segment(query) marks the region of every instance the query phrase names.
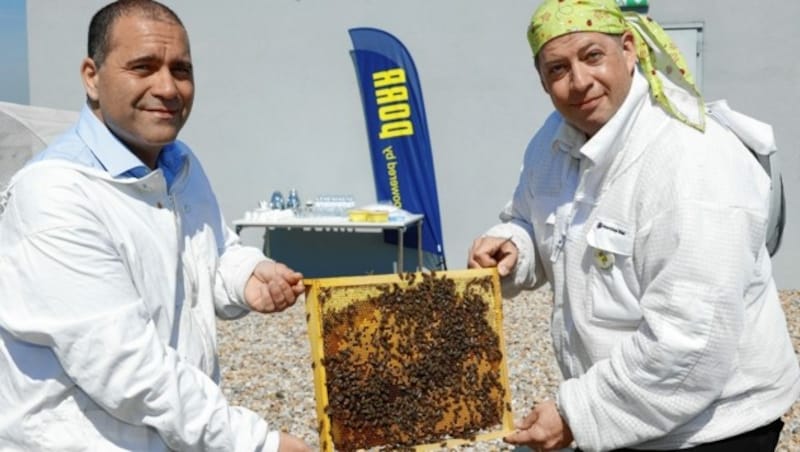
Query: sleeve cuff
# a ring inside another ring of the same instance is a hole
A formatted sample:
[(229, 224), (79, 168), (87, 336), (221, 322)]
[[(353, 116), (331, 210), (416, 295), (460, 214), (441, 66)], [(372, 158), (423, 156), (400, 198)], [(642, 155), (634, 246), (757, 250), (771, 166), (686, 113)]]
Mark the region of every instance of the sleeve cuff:
[(244, 293), (246, 285), (257, 264), (268, 259), (259, 252), (244, 256), (235, 273), (234, 274), (231, 289), (232, 293), (230, 294), (235, 303), (242, 307), (249, 309), (245, 301), (245, 297)]
[(279, 450), (280, 440), (280, 433), (277, 431), (271, 431), (267, 434), (262, 452), (276, 452)]
[(581, 394), (580, 382), (576, 379), (570, 379), (563, 382), (559, 387), (556, 397), (556, 403), (559, 412), (570, 428), (574, 439), (578, 446), (587, 450), (596, 450), (599, 443), (597, 433), (593, 427), (591, 420), (591, 415), (587, 416), (581, 416), (581, 414), (587, 414), (591, 412), (586, 400)]
[(524, 289), (533, 288), (536, 283), (535, 268), (536, 264), (535, 259), (535, 254), (531, 237), (525, 229), (518, 225), (510, 222), (506, 223), (498, 224), (490, 228), (484, 235), (509, 239), (513, 242), (518, 251), (518, 256), (516, 265), (510, 272), (508, 276), (501, 280), (503, 296), (510, 299)]
[(252, 247), (243, 247), (237, 245), (228, 249), (221, 258), (218, 275), (222, 279), (216, 283), (217, 294), (215, 302), (218, 315), (224, 318), (239, 318), (251, 310), (245, 301), (244, 291), (248, 281), (258, 263), (269, 259), (265, 257), (261, 251)]

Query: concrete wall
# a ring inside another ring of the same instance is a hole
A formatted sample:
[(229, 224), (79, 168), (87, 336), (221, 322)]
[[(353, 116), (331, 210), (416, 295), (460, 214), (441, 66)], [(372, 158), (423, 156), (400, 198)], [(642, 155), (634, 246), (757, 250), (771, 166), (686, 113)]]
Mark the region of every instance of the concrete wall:
[[(467, 250), (473, 238), (497, 220), (497, 213), (514, 189), (523, 151), (530, 137), (552, 108), (534, 71), (523, 31), (538, 1), (504, 0), (406, 0), (393, 2), (370, 0), (285, 0), (224, 2), (188, 0), (168, 0), (189, 29), (196, 71), (197, 95), (193, 115), (182, 136), (202, 158), (229, 220), (237, 218), (276, 189), (297, 188), (303, 198), (325, 193), (349, 193), (361, 204), (375, 202), (366, 136), (347, 29), (360, 26), (381, 28), (397, 36), (410, 50), (421, 78), (433, 148), (448, 265), (450, 269), (464, 268)], [(748, 0), (650, 0), (650, 14), (662, 23), (703, 23), (703, 88), (708, 100), (724, 98), (735, 108), (773, 124), (781, 151), (789, 205), (789, 217), (783, 247), (775, 259), (777, 285), (783, 288), (800, 288), (797, 271), (790, 265), (800, 257), (800, 155), (795, 151), (799, 140), (800, 62), (788, 52), (800, 42), (800, 32), (793, 20), (800, 15), (800, 2), (765, 0), (755, 4)], [(30, 104), (77, 110), (84, 99), (77, 71), (85, 50), (85, 35), (90, 15), (105, 2), (96, 0), (72, 0), (66, 9), (54, 0), (28, 0)], [(258, 233), (242, 234), (246, 243), (261, 244)]]

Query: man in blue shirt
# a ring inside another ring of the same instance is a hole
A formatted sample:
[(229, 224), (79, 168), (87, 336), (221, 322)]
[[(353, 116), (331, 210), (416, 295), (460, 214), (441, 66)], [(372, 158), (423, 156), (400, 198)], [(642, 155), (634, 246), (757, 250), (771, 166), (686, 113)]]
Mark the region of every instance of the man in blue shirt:
[(267, 258), (256, 248), (243, 246), (224, 221), (209, 181), (189, 147), (176, 139), (191, 110), (194, 93), (193, 69), (187, 33), (176, 13), (159, 3), (147, 0), (121, 0), (105, 6), (93, 17), (89, 30), (88, 55), (80, 66), (87, 102), (76, 125), (11, 179), (0, 219), (0, 382), (0, 450), (221, 450), (306, 451), (311, 449), (299, 438), (270, 428), (258, 414), (244, 408), (230, 406), (218, 386), (219, 370), (216, 353), (215, 317), (234, 319), (253, 311), (268, 313), (281, 311), (293, 305), (304, 291), (301, 274)]

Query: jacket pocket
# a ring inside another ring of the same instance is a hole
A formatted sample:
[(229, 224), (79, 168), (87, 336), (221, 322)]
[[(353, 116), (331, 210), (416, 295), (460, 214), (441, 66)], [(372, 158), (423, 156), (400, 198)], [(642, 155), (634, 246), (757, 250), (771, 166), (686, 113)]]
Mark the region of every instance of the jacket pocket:
[(589, 269), (587, 289), (591, 299), (591, 307), (594, 320), (600, 323), (608, 323), (623, 326), (633, 326), (639, 323), (642, 317), (638, 296), (638, 288), (635, 282), (632, 261), (632, 256), (634, 243), (633, 228), (621, 223), (598, 218), (587, 234)]

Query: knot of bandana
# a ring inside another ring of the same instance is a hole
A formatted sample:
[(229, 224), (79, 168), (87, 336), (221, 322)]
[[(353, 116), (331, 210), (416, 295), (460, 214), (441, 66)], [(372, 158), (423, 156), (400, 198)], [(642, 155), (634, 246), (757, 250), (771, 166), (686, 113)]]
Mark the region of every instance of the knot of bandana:
[(684, 123), (701, 131), (705, 129), (705, 110), (703, 100), (684, 59), (676, 45), (663, 29), (651, 18), (632, 12), (622, 12), (614, 0), (545, 0), (534, 13), (527, 31), (527, 37), (534, 55), (550, 40), (569, 33), (589, 31), (617, 35), (630, 31), (634, 38), (639, 65), (642, 73), (648, 82), (652, 98), (669, 114)]

